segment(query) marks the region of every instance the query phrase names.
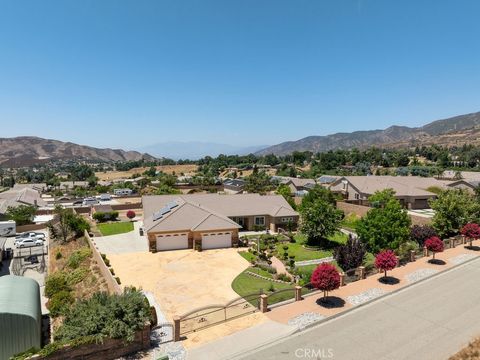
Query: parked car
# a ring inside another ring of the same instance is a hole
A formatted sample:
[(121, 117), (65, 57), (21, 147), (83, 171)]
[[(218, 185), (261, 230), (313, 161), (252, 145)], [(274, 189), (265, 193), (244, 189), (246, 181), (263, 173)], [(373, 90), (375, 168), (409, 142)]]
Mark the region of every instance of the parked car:
[(80, 199), (75, 201), (71, 204), (75, 206), (78, 205), (82, 205), (84, 200), (82, 199)]
[(30, 239), (39, 239), (45, 241), (46, 238), (44, 233), (36, 232), (26, 232), (19, 235), (17, 235), (15, 239), (17, 240)]
[(30, 247), (39, 246), (43, 246), (43, 240), (39, 239), (25, 238), (27, 239), (23, 239), (17, 240), (15, 242), (15, 246), (18, 248)]
[(111, 199), (111, 195), (109, 194), (101, 194), (99, 197), (100, 201), (110, 201)]

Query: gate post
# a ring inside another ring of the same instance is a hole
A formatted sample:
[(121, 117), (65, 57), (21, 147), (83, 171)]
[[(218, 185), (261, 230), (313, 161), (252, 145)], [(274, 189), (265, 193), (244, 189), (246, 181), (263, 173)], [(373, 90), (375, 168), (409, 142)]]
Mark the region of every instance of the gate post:
[(462, 236), (462, 243), (465, 244), (466, 244), (466, 238), (463, 234)]
[(450, 248), (455, 248), (455, 244), (456, 246), (455, 241), (456, 239), (453, 237), (451, 237), (450, 240)]
[(366, 277), (365, 267), (363, 266), (359, 266), (358, 268), (359, 274), (359, 278), (361, 279), (365, 279)]
[(174, 322), (173, 330), (174, 334), (174, 339), (173, 339), (175, 342), (180, 341), (180, 317), (178, 316), (174, 316), (173, 320)]
[(268, 295), (264, 294), (261, 294), (260, 297), (260, 304), (259, 302), (260, 307), (260, 311), (263, 313), (267, 312), (268, 310)]
[(295, 286), (295, 301), (300, 301), (304, 299), (302, 299), (302, 295), (301, 293), (302, 287), (300, 286)]
[(410, 262), (415, 262), (416, 258), (415, 254), (415, 250), (410, 250)]
[(425, 247), (423, 249), (423, 255), (424, 257), (428, 257), (429, 255), (428, 249)]
[(339, 274), (340, 278), (340, 286), (345, 286), (345, 274), (344, 272), (340, 272)]

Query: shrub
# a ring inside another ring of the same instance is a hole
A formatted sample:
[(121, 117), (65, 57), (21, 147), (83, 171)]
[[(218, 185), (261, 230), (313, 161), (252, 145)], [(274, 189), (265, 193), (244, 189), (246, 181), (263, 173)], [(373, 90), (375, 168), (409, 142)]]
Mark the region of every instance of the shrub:
[(411, 250), (417, 251), (419, 249), (419, 245), (417, 242), (413, 241), (409, 241), (400, 245), (400, 246), (397, 252), (400, 258), (408, 258)]
[(420, 247), (423, 247), (424, 245), (425, 240), (429, 238), (434, 236), (438, 236), (437, 233), (434, 228), (428, 225), (424, 225), (422, 226), (418, 225), (414, 225), (410, 230), (410, 235), (412, 239), (413, 240), (418, 243)]
[(479, 225), (475, 223), (467, 223), (467, 224), (463, 226), (461, 230), (461, 234), (466, 237), (469, 240), (471, 248), (472, 244), (473, 239), (479, 239), (480, 237), (480, 225)]
[(74, 269), (78, 268), (79, 265), (86, 259), (91, 256), (92, 252), (92, 250), (88, 247), (84, 247), (72, 253), (68, 259), (66, 265), (71, 268)]
[(289, 248), (288, 245), (284, 245), (283, 247), (282, 245), (282, 249), (286, 252), (287, 252)]
[(276, 279), (279, 280), (286, 282), (291, 282), (292, 279), (288, 275), (284, 273), (280, 273), (275, 276)]
[(276, 274), (277, 272), (276, 268), (273, 267), (268, 265), (262, 264), (257, 264), (257, 267), (272, 274)]
[(122, 295), (112, 295), (102, 292), (94, 293), (91, 298), (77, 302), (66, 315), (64, 320), (54, 335), (55, 341), (68, 341), (86, 336), (94, 336), (98, 341), (105, 337), (114, 338), (121, 338), (129, 341), (133, 340), (135, 332), (143, 328), (150, 319), (151, 313), (148, 303), (142, 293), (132, 288), (126, 288)]
[(324, 292), (324, 299), (328, 294), (328, 292), (339, 288), (340, 284), (340, 276), (336, 268), (332, 265), (327, 263), (323, 263), (318, 266), (313, 272), (311, 278), (311, 284), (316, 288)]
[(275, 289), (274, 285), (271, 281), (267, 291), (272, 292), (276, 291), (275, 290)]
[(68, 313), (70, 306), (74, 301), (73, 295), (72, 295), (71, 291), (63, 290), (56, 293), (49, 299), (48, 304), (48, 308), (50, 312), (51, 316), (55, 317), (61, 315), (65, 315)]
[(109, 268), (111, 274), (114, 275), (115, 275), (115, 272), (113, 268)]
[(66, 274), (61, 271), (52, 274), (48, 276), (45, 282), (45, 294), (48, 298), (52, 298), (56, 293), (63, 291), (72, 291), (68, 283)]
[(58, 260), (62, 258), (62, 253), (58, 250), (55, 255), (55, 259)]
[(117, 277), (119, 276), (115, 277), (115, 279), (118, 285), (119, 284), (120, 286), (121, 282), (121, 281), (119, 277)]
[(113, 221), (117, 219), (119, 214), (118, 211), (113, 211), (109, 212), (95, 212), (92, 217), (98, 222)]
[(73, 269), (75, 270), (69, 272), (66, 276), (67, 284), (70, 286), (72, 286), (79, 283), (85, 279), (89, 272), (89, 269), (85, 267), (80, 267), (76, 269)]
[(435, 236), (430, 238), (425, 241), (425, 247), (430, 251), (433, 253), (433, 259), (435, 259), (435, 254), (438, 252), (443, 252), (444, 248), (444, 244), (442, 240), (439, 238)]
[(334, 252), (334, 257), (340, 267), (345, 271), (356, 268), (362, 264), (364, 257), (366, 253), (366, 248), (365, 244), (361, 242), (361, 240), (350, 235), (345, 245), (341, 245), (336, 248)]
[(129, 218), (131, 220), (135, 218), (136, 217), (136, 213), (132, 210), (128, 210), (130, 211), (127, 211), (126, 215), (128, 219)]
[(392, 270), (397, 266), (397, 258), (392, 250), (386, 250), (377, 254), (375, 258), (375, 267), (379, 270), (384, 271), (384, 277), (387, 277), (387, 271)]

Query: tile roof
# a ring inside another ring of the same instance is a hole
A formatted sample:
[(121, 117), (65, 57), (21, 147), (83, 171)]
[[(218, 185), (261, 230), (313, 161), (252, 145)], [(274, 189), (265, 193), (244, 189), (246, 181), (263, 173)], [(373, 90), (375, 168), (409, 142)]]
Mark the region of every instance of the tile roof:
[(15, 207), (21, 205), (46, 206), (47, 204), (41, 197), (38, 191), (27, 187), (21, 188), (13, 188), (6, 191), (0, 193), (0, 213), (5, 213), (9, 206)]

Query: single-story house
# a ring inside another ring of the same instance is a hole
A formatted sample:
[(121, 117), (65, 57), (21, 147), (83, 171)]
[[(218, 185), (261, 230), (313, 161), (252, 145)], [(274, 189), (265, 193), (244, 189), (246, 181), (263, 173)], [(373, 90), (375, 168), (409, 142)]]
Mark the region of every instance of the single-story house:
[(244, 191), (245, 181), (241, 179), (228, 179), (223, 182), (223, 187), (225, 192), (231, 194), (238, 194), (243, 192)]
[(436, 193), (426, 190), (433, 187), (442, 189), (446, 189), (450, 182), (431, 178), (412, 176), (345, 176), (340, 178), (331, 185), (329, 189), (334, 192), (342, 194), (344, 199), (348, 202), (356, 203), (362, 205), (369, 205), (368, 198), (377, 191), (381, 191), (389, 188), (395, 190), (395, 196), (405, 208), (412, 209), (421, 209), (430, 208), (428, 200), (436, 197)]
[(474, 193), (476, 189), (480, 186), (480, 180), (462, 179), (463, 180), (459, 180), (451, 182), (448, 186), (452, 188), (463, 189), (464, 189), (470, 192), (470, 193)]
[(29, 188), (38, 191), (39, 193), (47, 191), (48, 187), (46, 183), (15, 183), (13, 189), (20, 190), (24, 188)]
[(340, 177), (340, 176), (327, 175), (323, 175), (319, 177), (316, 180), (318, 184), (324, 187), (328, 187), (332, 184), (336, 182)]
[(276, 195), (242, 194), (232, 195), (210, 194), (191, 194), (187, 195), (166, 195), (142, 196), (144, 215), (143, 229), (148, 238), (149, 247), (150, 251), (196, 248), (208, 249), (230, 247), (237, 243), (239, 230), (245, 230), (268, 229), (275, 232), (280, 228), (284, 228), (288, 225), (296, 226), (299, 216), (282, 196)]
[(75, 188), (76, 187), (82, 188), (86, 188), (89, 186), (89, 182), (87, 181), (62, 181), (61, 183), (60, 181), (59, 189), (62, 190), (71, 190)]
[(46, 206), (47, 204), (41, 197), (39, 191), (33, 189), (28, 187), (21, 188), (13, 188), (6, 191), (0, 193), (0, 215), (5, 214), (9, 206), (10, 207), (17, 207), (21, 205), (28, 205), (38, 207)]
[(288, 185), (290, 189), (292, 194), (298, 194), (307, 192), (311, 189), (316, 185), (316, 179), (306, 179), (302, 178), (290, 177), (275, 176), (271, 179), (279, 184), (283, 184)]

